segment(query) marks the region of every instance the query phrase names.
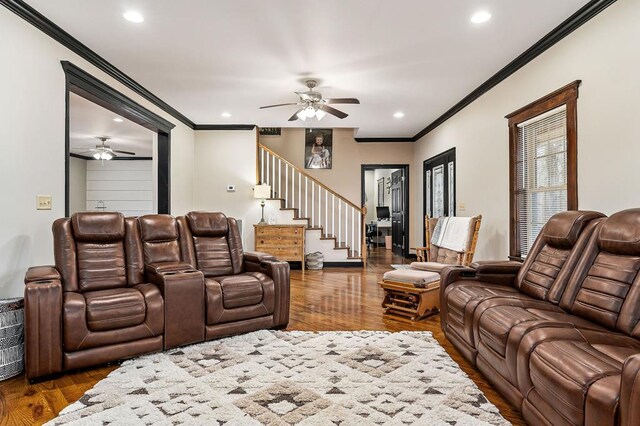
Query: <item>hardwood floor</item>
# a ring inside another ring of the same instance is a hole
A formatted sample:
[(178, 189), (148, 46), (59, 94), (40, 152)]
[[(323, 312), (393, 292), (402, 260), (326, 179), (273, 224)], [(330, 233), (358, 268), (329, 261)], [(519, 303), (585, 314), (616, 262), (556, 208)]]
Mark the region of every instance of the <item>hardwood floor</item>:
[[(377, 283), (391, 263), (409, 263), (406, 259), (393, 255), (390, 250), (372, 249), (365, 269), (339, 268), (328, 268), (321, 271), (305, 271), (295, 270), (291, 272), (291, 315), (288, 330), (318, 331), (333, 330), (385, 330), (389, 331), (416, 330), (430, 331), (437, 340), (486, 395), (489, 400), (497, 406), (504, 417), (516, 425), (525, 425), (519, 413), (490, 386), (483, 376), (466, 362), (447, 340), (441, 330), (439, 316), (433, 316), (418, 323), (412, 323), (383, 319), (381, 303), (383, 293)], [(0, 425), (41, 424), (55, 417), (63, 408), (79, 399), (84, 393), (118, 366), (114, 365), (90, 369), (70, 374), (65, 374), (50, 380), (31, 385), (22, 375), (0, 383)]]

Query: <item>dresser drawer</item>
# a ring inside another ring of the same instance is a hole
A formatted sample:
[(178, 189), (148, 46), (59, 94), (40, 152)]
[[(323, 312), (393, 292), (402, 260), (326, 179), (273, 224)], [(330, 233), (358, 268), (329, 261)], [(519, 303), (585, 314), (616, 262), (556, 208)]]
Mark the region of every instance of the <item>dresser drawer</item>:
[(302, 243), (301, 239), (297, 237), (285, 236), (257, 236), (256, 246), (279, 247), (301, 247)]
[(304, 231), (304, 227), (288, 227), (266, 226), (256, 227), (256, 236), (292, 236), (299, 237)]
[(302, 257), (302, 249), (300, 248), (281, 247), (267, 246), (259, 247), (261, 246), (256, 246), (256, 250), (262, 252), (268, 253), (276, 257), (280, 260), (300, 261)]

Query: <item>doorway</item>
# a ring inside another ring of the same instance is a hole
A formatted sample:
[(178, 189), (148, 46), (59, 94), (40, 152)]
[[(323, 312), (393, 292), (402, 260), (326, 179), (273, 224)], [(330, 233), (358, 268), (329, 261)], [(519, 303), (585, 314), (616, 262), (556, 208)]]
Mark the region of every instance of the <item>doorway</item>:
[(389, 248), (397, 255), (405, 257), (409, 256), (409, 212), (408, 208), (409, 202), (408, 198), (409, 192), (409, 164), (366, 164), (361, 166), (361, 195), (362, 205), (367, 207), (366, 221), (369, 246), (386, 246), (384, 237), (390, 237), (391, 241)]
[(155, 211), (161, 214), (170, 214), (170, 134), (175, 125), (147, 109), (84, 71), (68, 61), (61, 61), (66, 81), (66, 123), (65, 158), (65, 215), (69, 217), (71, 210), (71, 193), (74, 188), (70, 186), (72, 168), (70, 164), (72, 157), (70, 134), (70, 107), (72, 94), (77, 95), (112, 112), (116, 115), (139, 125), (154, 133), (155, 146), (154, 155), (157, 159), (155, 166)]
[(455, 172), (456, 174), (455, 153), (455, 148), (453, 148), (424, 161), (423, 166), (423, 186), (424, 190), (423, 199), (423, 216), (435, 217), (448, 216), (455, 216), (456, 212), (456, 198), (455, 194), (456, 186)]

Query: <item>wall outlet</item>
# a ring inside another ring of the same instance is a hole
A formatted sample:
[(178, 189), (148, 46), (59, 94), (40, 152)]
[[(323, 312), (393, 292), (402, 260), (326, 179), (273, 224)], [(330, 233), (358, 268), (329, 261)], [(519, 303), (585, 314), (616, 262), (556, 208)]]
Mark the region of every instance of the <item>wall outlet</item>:
[(467, 210), (466, 209), (466, 206), (464, 202), (459, 202), (457, 208), (458, 206), (458, 210), (463, 211)]
[(227, 192), (235, 192), (236, 190), (236, 186), (231, 184), (228, 184), (226, 188)]
[(37, 195), (37, 210), (51, 210), (52, 208), (52, 199), (51, 195)]

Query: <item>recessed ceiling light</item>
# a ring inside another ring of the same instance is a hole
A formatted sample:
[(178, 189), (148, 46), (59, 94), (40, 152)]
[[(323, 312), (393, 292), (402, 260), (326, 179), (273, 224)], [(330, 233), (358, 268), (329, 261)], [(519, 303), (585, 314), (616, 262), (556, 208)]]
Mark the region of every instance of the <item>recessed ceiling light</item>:
[(116, 122), (120, 123), (124, 121), (123, 120), (122, 118), (115, 117), (117, 118), (113, 118), (113, 121)]
[(123, 14), (124, 18), (129, 21), (135, 23), (141, 23), (144, 21), (144, 17), (138, 12), (134, 11), (128, 11)]
[(221, 116), (224, 118), (230, 118), (232, 116), (231, 113), (227, 112), (223, 112), (222, 114), (221, 112)]
[(472, 15), (471, 19), (470, 19), (472, 23), (476, 23), (477, 24), (486, 22), (491, 19), (492, 16), (490, 12), (484, 11), (478, 11)]
[(393, 114), (394, 119), (395, 118), (403, 118), (405, 114), (402, 112), (399, 111)]

